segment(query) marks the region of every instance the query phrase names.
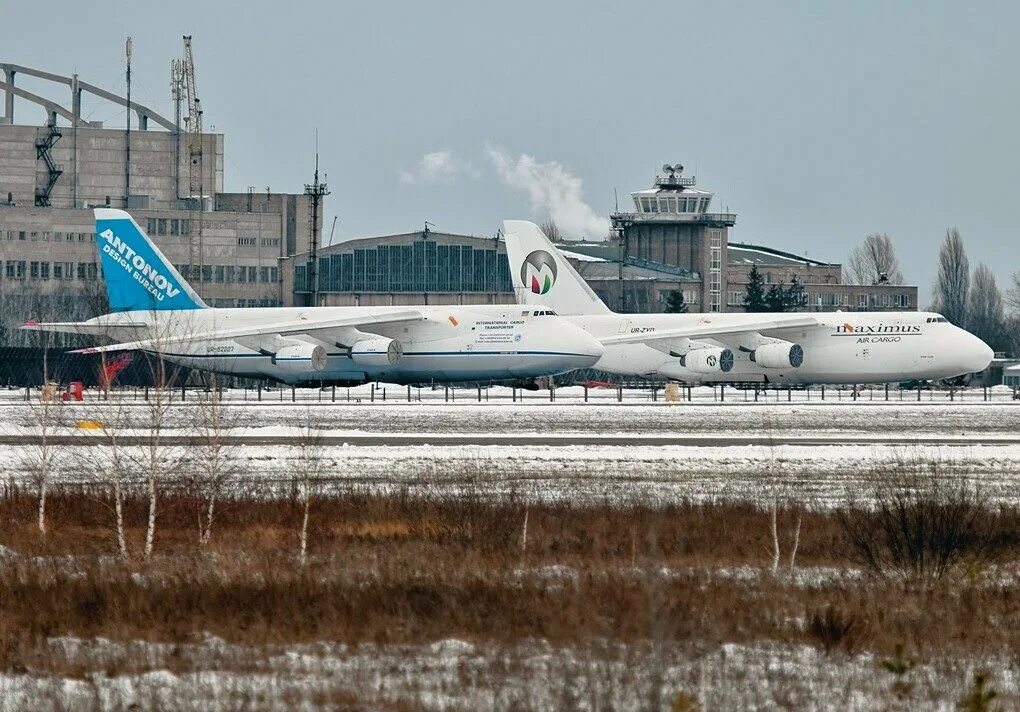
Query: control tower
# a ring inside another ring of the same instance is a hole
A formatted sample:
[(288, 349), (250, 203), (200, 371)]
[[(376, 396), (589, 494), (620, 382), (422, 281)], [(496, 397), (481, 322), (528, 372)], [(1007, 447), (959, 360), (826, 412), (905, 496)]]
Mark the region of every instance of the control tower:
[(697, 178), (683, 175), (684, 167), (679, 164), (664, 164), (661, 175), (656, 176), (654, 187), (632, 193), (634, 212), (617, 212), (612, 215), (612, 240), (618, 244), (622, 259), (632, 264), (646, 263), (650, 267), (663, 265), (685, 271), (700, 279), (702, 292), (700, 301), (706, 311), (716, 312), (725, 310), (726, 270), (728, 231), (735, 223), (735, 214), (709, 212), (714, 193), (695, 188)]

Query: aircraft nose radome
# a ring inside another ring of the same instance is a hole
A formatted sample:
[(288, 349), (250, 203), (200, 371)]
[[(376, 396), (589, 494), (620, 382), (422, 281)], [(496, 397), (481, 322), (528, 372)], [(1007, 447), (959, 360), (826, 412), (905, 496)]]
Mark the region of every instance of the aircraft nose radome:
[(994, 357), (994, 352), (985, 342), (976, 336), (971, 335), (971, 340), (966, 350), (966, 359), (965, 368), (971, 373), (983, 371), (988, 367)]
[(586, 361), (590, 361), (589, 365), (593, 364), (604, 354), (604, 346), (596, 339), (587, 332), (580, 328), (569, 324), (564, 324), (565, 328), (561, 331), (558, 331), (562, 349), (566, 352), (581, 357)]

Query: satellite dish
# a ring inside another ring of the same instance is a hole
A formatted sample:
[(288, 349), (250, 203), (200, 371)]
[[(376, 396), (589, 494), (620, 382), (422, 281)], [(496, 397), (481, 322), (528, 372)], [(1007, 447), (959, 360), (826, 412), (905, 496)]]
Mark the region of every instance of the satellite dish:
[(673, 168), (673, 169), (677, 174), (682, 173), (684, 168), (682, 164), (678, 163), (677, 162)]
[(669, 164), (667, 163), (662, 166), (662, 170), (666, 173), (673, 173), (674, 171), (673, 167)]

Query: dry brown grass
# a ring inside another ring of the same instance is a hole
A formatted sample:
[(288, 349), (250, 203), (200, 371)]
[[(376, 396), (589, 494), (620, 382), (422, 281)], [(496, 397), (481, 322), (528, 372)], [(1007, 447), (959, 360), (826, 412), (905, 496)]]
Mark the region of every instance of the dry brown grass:
[[(0, 543), (16, 552), (1, 561), (0, 669), (39, 669), (44, 641), (54, 635), (187, 641), (209, 632), (234, 642), (259, 644), (327, 640), (350, 642), (419, 642), (451, 637), (512, 642), (534, 637), (562, 644), (598, 638), (628, 642), (643, 639), (672, 640), (698, 646), (765, 640), (809, 643), (831, 652), (870, 649), (889, 655), (898, 643), (919, 654), (1020, 648), (1020, 601), (1013, 586), (994, 586), (973, 572), (927, 587), (869, 577), (825, 579), (807, 585), (766, 573), (772, 555), (767, 513), (752, 505), (736, 504), (620, 507), (607, 504), (530, 504), (527, 552), (520, 551), (523, 503), (419, 498), (339, 492), (315, 497), (312, 507), (309, 564), (302, 568), (296, 559), (302, 508), (299, 500), (223, 500), (210, 545), (198, 546), (199, 499), (183, 491), (161, 498), (155, 558), (145, 565), (139, 557), (147, 504), (142, 495), (127, 498), (128, 533), (136, 558), (123, 563), (117, 556), (105, 493), (64, 488), (51, 493), (49, 538), (41, 542), (34, 526), (34, 498), (28, 493), (10, 492), (0, 500)], [(854, 560), (835, 514), (809, 511), (804, 515), (798, 566), (849, 568)], [(987, 515), (998, 530), (1017, 532), (1020, 514), (1013, 510)], [(751, 567), (752, 579), (731, 575), (734, 567)], [(1000, 538), (1009, 557), (1015, 554), (1015, 538)]]

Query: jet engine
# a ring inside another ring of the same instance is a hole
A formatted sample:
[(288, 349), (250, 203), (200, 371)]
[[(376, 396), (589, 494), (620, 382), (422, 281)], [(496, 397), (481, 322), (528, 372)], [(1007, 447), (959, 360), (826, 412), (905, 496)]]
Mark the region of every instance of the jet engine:
[(753, 350), (750, 355), (751, 360), (763, 368), (796, 368), (802, 365), (804, 356), (803, 349), (799, 344), (793, 344), (786, 342), (777, 342), (763, 345)]
[(318, 372), (325, 370), (327, 365), (327, 352), (323, 346), (306, 343), (297, 343), (281, 348), (274, 354), (273, 359), (276, 366), (282, 370), (293, 373)]
[(732, 370), (734, 363), (734, 357), (732, 351), (727, 348), (703, 348), (690, 351), (681, 358), (681, 365), (696, 373), (709, 374), (720, 372), (726, 373)]
[(356, 364), (364, 366), (375, 366), (386, 367), (395, 365), (403, 356), (403, 347), (399, 341), (384, 337), (376, 337), (355, 342), (350, 350), (349, 356)]

